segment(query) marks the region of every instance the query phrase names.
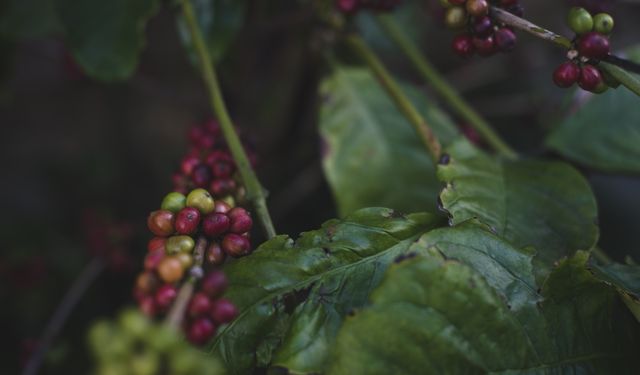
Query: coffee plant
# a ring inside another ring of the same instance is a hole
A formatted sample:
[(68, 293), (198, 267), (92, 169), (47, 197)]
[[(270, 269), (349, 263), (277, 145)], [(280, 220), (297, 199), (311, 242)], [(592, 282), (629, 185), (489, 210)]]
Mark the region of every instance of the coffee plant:
[[(136, 1), (8, 0), (0, 8), (0, 38), (13, 46), (51, 34), (63, 41), (64, 71), (79, 91), (86, 83), (116, 91), (119, 84), (142, 84), (148, 96), (167, 84), (148, 84), (144, 63), (159, 57), (145, 52), (154, 22), (168, 19), (177, 29), (159, 45), (180, 43), (189, 77), (199, 78), (197, 97), (204, 98), (206, 119), (172, 134), (164, 145), (152, 136), (159, 129), (148, 129), (128, 156), (149, 153), (145, 163), (132, 163), (135, 177), (122, 178), (122, 191), (109, 214), (86, 205), (81, 221), (88, 261), (36, 340), (23, 341), (22, 373), (74, 373), (62, 363), (77, 362), (84, 373), (106, 374), (639, 374), (640, 286), (637, 191), (610, 214), (606, 204), (620, 198), (614, 188), (602, 195), (597, 173), (629, 180), (640, 174), (640, 47), (631, 35), (640, 7), (616, 1), (556, 1), (543, 5), (524, 0), (287, 0), (268, 2), (237, 0), (140, 0)], [(488, 107), (506, 110), (517, 101), (517, 92), (469, 101), (477, 87), (528, 81), (519, 88), (543, 92), (533, 120), (553, 122), (535, 134), (523, 127), (494, 126)], [(72, 319), (84, 300), (113, 298), (91, 288), (102, 279), (125, 285), (117, 291), (122, 298), (84, 320)], [(336, 210), (314, 193), (312, 172), (285, 176), (286, 165), (303, 160), (319, 167)], [(2, 263), (0, 269), (10, 285), (31, 282), (48, 266), (43, 260), (14, 271)], [(308, 57), (278, 51), (265, 41), (270, 33), (295, 40)], [(66, 328), (80, 327), (81, 344), (56, 355)], [(635, 241), (618, 248), (603, 235), (621, 224)], [(275, 126), (290, 119), (292, 123), (312, 121), (312, 142), (302, 143), (304, 129)], [(194, 100), (175, 87), (165, 93), (177, 107)], [(295, 211), (294, 205), (321, 213), (323, 224)], [(314, 83), (288, 81), (298, 74), (315, 76)], [(244, 97), (263, 103), (267, 110), (245, 105)], [(303, 233), (291, 235), (281, 228), (288, 222)], [(550, 12), (564, 21), (551, 30)], [(151, 181), (155, 158), (162, 178)], [(449, 63), (458, 67), (449, 75), (440, 73)], [(311, 87), (313, 100), (306, 102), (301, 93)], [(275, 138), (286, 135), (286, 142), (266, 147)], [(247, 126), (246, 118), (261, 120), (260, 126)], [(75, 177), (72, 184), (88, 186), (89, 182)], [(118, 206), (135, 207), (127, 217)], [(552, 63), (540, 64), (546, 53)], [(287, 107), (280, 116), (273, 107)]]

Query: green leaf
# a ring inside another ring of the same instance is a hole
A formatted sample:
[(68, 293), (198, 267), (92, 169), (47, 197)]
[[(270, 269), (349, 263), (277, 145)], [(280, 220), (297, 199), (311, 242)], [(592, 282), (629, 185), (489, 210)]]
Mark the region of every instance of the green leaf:
[(55, 13), (52, 0), (4, 0), (0, 6), (0, 36), (13, 40), (18, 39), (43, 37), (59, 31), (60, 27), (59, 22)]
[[(224, 56), (227, 50), (235, 39), (236, 35), (243, 25), (245, 20), (245, 11), (246, 5), (244, 0), (193, 0), (192, 2), (195, 10), (197, 19), (204, 36), (206, 44), (213, 60), (218, 61)], [(179, 17), (178, 28), (182, 41), (189, 50), (193, 52), (193, 48), (190, 34), (182, 16)]]
[(450, 164), (438, 166), (438, 176), (446, 185), (440, 196), (443, 208), (450, 212), (452, 224), (456, 224), (475, 218), (489, 226), (492, 231), (519, 247), (533, 246), (537, 250), (540, 262), (549, 265), (564, 255), (569, 255), (579, 249), (591, 249), (598, 237), (596, 201), (587, 182), (576, 170), (566, 163), (531, 160), (508, 161), (489, 156), (471, 146), (467, 141), (455, 142), (448, 151), (451, 156)]
[[(380, 285), (372, 294), (372, 305), (346, 320), (337, 337), (329, 374), (567, 374), (584, 373), (631, 374), (637, 371), (635, 360), (640, 334), (638, 327), (625, 326), (631, 316), (624, 310), (622, 317), (614, 315), (615, 293), (590, 275), (585, 266), (589, 254), (579, 251), (574, 258), (563, 261), (550, 277), (541, 294), (542, 302), (526, 304), (527, 320), (523, 321), (514, 306), (519, 293), (506, 293), (510, 289), (494, 288), (501, 278), (511, 279), (521, 270), (509, 268), (520, 263), (506, 262), (503, 267), (489, 268), (483, 265), (470, 266), (454, 260), (446, 260), (440, 255), (422, 248), (425, 254), (390, 267)], [(438, 240), (433, 238), (433, 246), (456, 247), (458, 235), (454, 228)], [(486, 245), (499, 239), (485, 239), (479, 231), (476, 235)], [(459, 242), (470, 244), (467, 232)], [(496, 255), (491, 250), (486, 256)], [(532, 339), (530, 332), (538, 333)]]
[[(323, 163), (325, 174), (332, 189), (340, 214), (344, 215), (362, 207), (377, 206), (389, 207), (406, 212), (427, 211), (434, 208), (440, 184), (435, 177), (433, 164), (411, 125), (396, 108), (379, 84), (367, 70), (337, 67), (331, 76), (324, 81), (321, 87), (322, 105), (320, 111), (320, 130), (324, 143)], [(407, 85), (402, 85), (404, 91), (421, 111), (443, 144), (448, 144), (456, 135), (456, 130), (450, 119), (436, 107), (429, 103), (424, 95)]]
[(56, 9), (66, 35), (66, 40), (76, 60), (83, 68), (87, 74), (102, 80), (120, 80), (129, 77), (134, 71), (137, 65), (140, 52), (144, 44), (144, 31), (147, 20), (158, 10), (158, 0), (138, 0), (134, 1), (126, 0), (55, 0)]
[(439, 219), (435, 216), (423, 214), (400, 215), (391, 209), (373, 209), (359, 210), (343, 220), (330, 220), (319, 229), (305, 233), (295, 242), (285, 236), (279, 236), (261, 245), (252, 255), (228, 264), (223, 268), (229, 280), (229, 289), (225, 296), (233, 301), (239, 309), (239, 316), (229, 325), (221, 327), (208, 349), (220, 356), (232, 374), (246, 374), (256, 367), (278, 366), (287, 368), (293, 373), (316, 373), (321, 371), (331, 343), (344, 316), (367, 301), (369, 293), (377, 284), (388, 264), (407, 250), (418, 235), (435, 226)]
[[(636, 146), (640, 143), (640, 112), (637, 107), (640, 103), (638, 96), (624, 87), (619, 87), (598, 95), (592, 96), (578, 105), (554, 130), (547, 138), (546, 145), (566, 157), (583, 165), (608, 172), (635, 173), (640, 173), (640, 147)], [(640, 47), (630, 51), (632, 59), (640, 63)]]
[(628, 265), (616, 263), (611, 263), (604, 265), (598, 263), (594, 258), (590, 258), (590, 267), (595, 277), (616, 288), (626, 304), (639, 322), (640, 320), (640, 267), (636, 265)]

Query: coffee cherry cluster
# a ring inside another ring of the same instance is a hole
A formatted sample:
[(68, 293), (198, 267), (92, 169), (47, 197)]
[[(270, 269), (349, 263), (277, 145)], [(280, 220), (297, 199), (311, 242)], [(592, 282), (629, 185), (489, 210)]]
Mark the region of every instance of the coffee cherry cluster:
[[(254, 223), (248, 211), (240, 207), (234, 207), (221, 200), (215, 201), (207, 190), (199, 188), (190, 192), (186, 196), (178, 192), (173, 192), (166, 195), (161, 204), (160, 210), (154, 211), (148, 216), (148, 227), (155, 237), (148, 242), (148, 252), (144, 261), (144, 270), (137, 278), (134, 294), (141, 310), (150, 317), (167, 312), (178, 294), (178, 285), (188, 277), (201, 279), (206, 270), (210, 270), (199, 285), (199, 289), (190, 300), (185, 329), (188, 339), (195, 344), (204, 344), (215, 332), (215, 326), (230, 322), (236, 315), (235, 307), (229, 300), (217, 298), (223, 293), (227, 283), (223, 273), (213, 268), (223, 263), (227, 257), (239, 257), (251, 253), (249, 233)], [(198, 250), (196, 242), (201, 242)]]
[(401, 0), (335, 0), (335, 4), (338, 10), (344, 13), (349, 14), (353, 14), (362, 9), (367, 9), (375, 11), (390, 11), (394, 9), (397, 5), (401, 3)]
[(570, 10), (567, 19), (568, 26), (576, 33), (573, 43), (573, 47), (568, 54), (569, 61), (562, 64), (554, 71), (553, 76), (554, 83), (558, 86), (564, 88), (571, 87), (576, 83), (584, 90), (596, 93), (601, 93), (607, 90), (608, 86), (602, 73), (594, 64), (609, 55), (610, 50), (609, 37), (614, 25), (614, 20), (609, 14), (599, 13), (593, 16), (585, 8), (575, 7)]
[(461, 32), (453, 40), (451, 49), (458, 55), (464, 58), (468, 58), (475, 54), (485, 57), (490, 56), (498, 52), (511, 52), (515, 47), (517, 39), (515, 34), (511, 28), (492, 19), (489, 14), (491, 6), (499, 7), (518, 16), (523, 16), (523, 9), (518, 0), (440, 0), (441, 4), (447, 9), (445, 13), (445, 23), (449, 28)]
[(120, 313), (117, 321), (101, 320), (94, 323), (88, 333), (88, 343), (97, 362), (97, 367), (93, 373), (100, 375), (121, 375), (125, 374), (136, 375), (198, 375), (221, 374), (225, 372), (219, 362), (187, 344), (169, 327), (153, 323), (150, 319), (134, 309), (126, 309)]
[[(188, 135), (190, 150), (181, 161), (179, 170), (172, 177), (174, 191), (184, 194), (193, 189), (198, 188), (206, 189), (215, 199), (223, 199), (233, 205), (235, 201), (243, 198), (244, 191), (238, 182), (236, 166), (222, 135), (219, 125), (215, 120), (210, 120), (201, 125), (197, 125), (190, 129)], [(244, 141), (243, 144), (251, 163), (255, 165), (255, 153)]]

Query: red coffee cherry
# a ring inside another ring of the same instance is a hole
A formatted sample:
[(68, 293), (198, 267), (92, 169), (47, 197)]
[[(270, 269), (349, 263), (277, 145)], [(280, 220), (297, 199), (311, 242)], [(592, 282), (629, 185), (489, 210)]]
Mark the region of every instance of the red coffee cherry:
[(181, 162), (180, 167), (181, 172), (186, 176), (190, 176), (192, 173), (195, 167), (201, 163), (200, 158), (195, 155), (189, 155), (185, 157), (184, 157)]
[(196, 292), (193, 296), (190, 301), (188, 307), (188, 313), (190, 317), (194, 318), (198, 317), (203, 316), (208, 313), (212, 306), (212, 303), (209, 297), (205, 294), (201, 292)]
[(165, 246), (166, 238), (162, 237), (153, 237), (148, 243), (148, 247), (147, 245), (148, 252), (153, 252), (160, 249), (164, 250)]
[(234, 171), (234, 167), (232, 163), (227, 161), (219, 160), (211, 165), (211, 169), (215, 178), (226, 178), (231, 177)]
[(473, 43), (472, 38), (469, 34), (460, 34), (453, 39), (452, 48), (455, 53), (461, 57), (466, 58), (471, 57), (475, 52), (475, 48)]
[(227, 279), (225, 275), (222, 271), (212, 271), (203, 278), (201, 283), (201, 287), (202, 291), (208, 295), (209, 297), (214, 298), (222, 294), (226, 289), (228, 285)]
[(200, 220), (201, 215), (199, 210), (193, 207), (186, 207), (181, 209), (176, 216), (175, 223), (175, 229), (178, 234), (189, 235), (193, 234), (197, 231)]
[(157, 306), (156, 306), (154, 297), (152, 296), (146, 296), (141, 299), (138, 305), (140, 309), (143, 313), (144, 314), (150, 317), (152, 317), (157, 314), (158, 310)]
[(177, 295), (177, 290), (174, 285), (169, 284), (165, 284), (158, 288), (154, 297), (156, 306), (161, 310), (165, 310), (172, 304), (175, 299)]
[(210, 186), (210, 190), (216, 197), (224, 196), (228, 195), (234, 192), (237, 187), (236, 181), (231, 178), (226, 178), (222, 179), (217, 179), (212, 182)]
[(577, 82), (580, 77), (581, 69), (574, 62), (569, 61), (562, 64), (554, 71), (553, 76), (553, 80), (556, 85), (562, 88), (566, 88), (570, 87)]
[(578, 41), (578, 50), (581, 55), (588, 58), (601, 59), (605, 57), (609, 54), (610, 48), (609, 41), (607, 37), (603, 35), (596, 32), (590, 32), (580, 37)]
[(165, 210), (152, 211), (147, 220), (148, 227), (152, 233), (158, 236), (165, 237), (170, 235), (175, 232), (174, 226), (175, 220), (174, 215), (171, 211)]
[(248, 238), (244, 236), (237, 234), (233, 233), (229, 233), (224, 237), (221, 245), (223, 250), (229, 255), (233, 257), (239, 257), (248, 254), (250, 251), (250, 242)]
[(215, 203), (214, 212), (226, 214), (228, 212), (232, 209), (232, 206), (225, 202), (221, 200), (216, 200)]
[(158, 249), (148, 253), (145, 257), (144, 262), (144, 266), (145, 270), (149, 270), (149, 271), (157, 269), (158, 266), (165, 256), (165, 251), (163, 247), (162, 249)]
[(252, 229), (253, 222), (251, 217), (247, 210), (243, 208), (239, 207), (235, 207), (229, 211), (228, 216), (231, 222), (229, 229), (232, 233), (241, 234), (247, 232)]
[(481, 37), (490, 35), (493, 31), (493, 22), (489, 16), (484, 16), (475, 19), (472, 26), (474, 34)]
[(216, 324), (223, 324), (231, 322), (238, 314), (238, 311), (236, 307), (232, 302), (227, 299), (219, 299), (214, 301), (211, 310), (211, 316)]
[(578, 81), (578, 85), (583, 89), (587, 91), (592, 91), (596, 90), (603, 80), (600, 71), (596, 67), (592, 65), (587, 64), (582, 67), (580, 77)]
[(503, 52), (510, 52), (515, 48), (517, 39), (515, 34), (510, 28), (503, 27), (495, 31), (494, 36), (496, 46)]
[(211, 238), (219, 236), (225, 233), (229, 229), (231, 224), (231, 220), (226, 214), (218, 213), (214, 212), (204, 217), (202, 228), (205, 235)]
[(474, 36), (472, 40), (474, 46), (478, 54), (482, 56), (489, 56), (495, 53), (496, 49), (495, 41), (493, 36), (489, 36), (485, 38), (476, 37)]
[(192, 343), (196, 345), (203, 345), (214, 335), (215, 331), (215, 327), (212, 321), (209, 318), (203, 317), (194, 321), (188, 328), (187, 335), (187, 339)]
[(203, 163), (200, 163), (194, 167), (191, 174), (191, 178), (195, 186), (201, 188), (207, 187), (213, 179), (212, 172), (209, 166)]

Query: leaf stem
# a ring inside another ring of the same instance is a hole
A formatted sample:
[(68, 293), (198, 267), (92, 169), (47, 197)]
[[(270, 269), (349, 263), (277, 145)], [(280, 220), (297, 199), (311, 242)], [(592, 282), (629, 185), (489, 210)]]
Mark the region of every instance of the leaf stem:
[[(527, 20), (518, 17), (506, 11), (496, 7), (491, 7), (491, 15), (498, 21), (505, 24), (526, 32), (541, 39), (549, 41), (561, 47), (568, 49), (574, 48), (570, 39), (543, 28)], [(600, 61), (597, 65), (610, 74), (629, 90), (640, 96), (640, 80), (621, 67), (620, 65), (633, 64), (633, 63), (617, 57), (613, 56), (605, 61)]]
[(494, 150), (512, 160), (518, 155), (492, 128), (456, 91), (439, 73), (420, 51), (417, 47), (401, 29), (390, 15), (379, 15), (376, 19), (389, 36), (409, 59), (421, 75), (430, 83), (433, 88), (440, 96), (446, 100), (450, 107), (469, 123), (469, 125), (478, 131), (483, 138)]
[(356, 35), (349, 35), (346, 40), (353, 49), (367, 64), (382, 86), (398, 108), (414, 127), (424, 145), (435, 163), (439, 160), (441, 152), (441, 146), (436, 136), (431, 128), (423, 117), (418, 111), (407, 97), (376, 55), (365, 43), (362, 38)]
[[(195, 284), (198, 279), (192, 275), (186, 280), (180, 289), (172, 306), (165, 320), (165, 324), (175, 329), (179, 329), (182, 323), (188, 303), (194, 291)], [(203, 263), (205, 251), (208, 243), (205, 238), (201, 236), (197, 240), (193, 254), (194, 264), (191, 269), (197, 268), (201, 268)]]
[(23, 371), (23, 375), (33, 375), (37, 373), (47, 352), (53, 341), (59, 334), (74, 308), (82, 298), (89, 288), (101, 273), (105, 267), (104, 261), (100, 257), (96, 257), (87, 264), (65, 295), (49, 321), (45, 329), (35, 350), (29, 359)]
[(247, 197), (252, 203), (256, 212), (256, 215), (269, 239), (275, 236), (276, 234), (266, 203), (266, 195), (252, 167), (236, 132), (225, 104), (212, 60), (207, 48), (190, 0), (182, 0), (182, 7), (184, 18), (190, 33), (194, 48), (197, 54), (203, 78), (209, 92), (211, 106), (220, 123), (222, 131), (241, 176), (244, 185), (247, 191)]

